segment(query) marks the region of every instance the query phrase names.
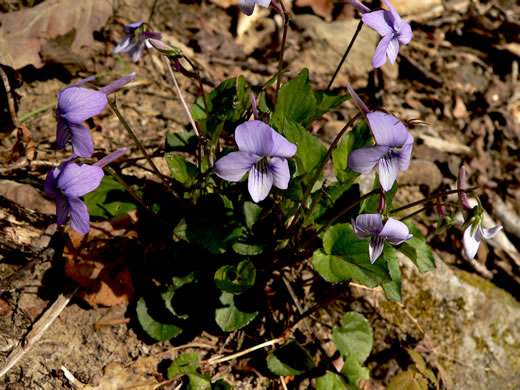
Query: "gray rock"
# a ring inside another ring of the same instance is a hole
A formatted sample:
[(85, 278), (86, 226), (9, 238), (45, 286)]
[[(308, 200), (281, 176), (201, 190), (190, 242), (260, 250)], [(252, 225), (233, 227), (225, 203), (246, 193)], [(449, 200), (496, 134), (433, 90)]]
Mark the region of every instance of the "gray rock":
[[(454, 389), (520, 389), (520, 304), (508, 293), (476, 275), (460, 271), (454, 271), (436, 256), (436, 271), (420, 274), (408, 258), (400, 255), (403, 274), (403, 302), (410, 315), (414, 317), (427, 334), (435, 349), (430, 354), (430, 365), (438, 369), (447, 388)], [(395, 303), (378, 301), (378, 312), (398, 330), (402, 337), (409, 335), (418, 339), (424, 339), (424, 335), (406, 313), (403, 308), (398, 308)]]

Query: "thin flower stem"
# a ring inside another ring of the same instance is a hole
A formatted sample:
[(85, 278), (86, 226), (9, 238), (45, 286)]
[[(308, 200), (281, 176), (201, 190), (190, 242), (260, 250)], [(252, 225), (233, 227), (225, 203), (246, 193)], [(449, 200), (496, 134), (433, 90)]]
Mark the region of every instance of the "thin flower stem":
[(350, 42), (341, 60), (336, 69), (334, 74), (331, 79), (326, 89), (328, 91), (331, 87), (344, 62), (346, 59), (354, 43), (362, 28), (363, 24), (364, 24), (362, 20), (360, 20), (360, 21), (355, 32), (353, 37)]
[(307, 188), (302, 198), (300, 205), (295, 214), (294, 218), (290, 224), (287, 229), (288, 231), (292, 229), (298, 221), (303, 208), (311, 192), (313, 187), (328, 161), (340, 140), (347, 130), (352, 127), (353, 123), (359, 118), (361, 114), (358, 114), (350, 120), (338, 134), (330, 146), (316, 171)]
[(56, 108), (57, 103), (53, 102), (39, 108), (23, 115), (19, 117), (19, 119), (20, 123), (21, 123), (33, 116), (39, 114), (48, 110), (49, 109)]
[(113, 168), (109, 166), (105, 166), (103, 169), (115, 178), (126, 190), (150, 215), (159, 219), (163, 224), (167, 225), (166, 221), (164, 220), (147, 205), (143, 201), (133, 189), (117, 174)]
[(282, 18), (283, 26), (282, 42), (281, 43), (280, 54), (278, 68), (277, 81), (274, 100), (274, 105), (276, 108), (281, 81), (284, 54), (287, 36), (289, 20), (289, 16), (286, 10), (282, 0), (280, 1), (280, 5), (276, 3), (276, 2), (272, 0), (271, 4), (280, 14)]
[(446, 192), (430, 196), (421, 200), (414, 202), (396, 209), (390, 210), (389, 213), (394, 214), (392, 213), (397, 213), (403, 210), (434, 200), (444, 196), (447, 196), (453, 194), (457, 194), (461, 192), (469, 193), (479, 188), (479, 186), (475, 186), (470, 188), (462, 190), (460, 189), (455, 190), (451, 190)]
[(174, 196), (185, 208), (187, 206), (185, 202), (175, 191), (170, 184), (165, 181), (163, 176), (158, 169), (146, 151), (144, 147), (126, 121), (116, 106), (115, 101), (109, 100), (108, 102), (110, 106), (115, 113), (121, 123), (140, 150), (143, 155), (155, 173), (158, 177)]
[(308, 245), (326, 229), (336, 220), (348, 211), (366, 199), (367, 199), (374, 195), (379, 194), (379, 189), (375, 189), (370, 192), (366, 194), (354, 202), (350, 204), (340, 211), (334, 216), (323, 226), (311, 237), (301, 245), (302, 250)]
[(171, 77), (171, 81), (173, 84), (178, 94), (182, 104), (186, 112), (191, 125), (196, 133), (201, 140), (205, 138), (201, 131), (196, 125), (194, 121), (190, 111), (183, 97), (182, 93), (178, 84), (171, 65), (169, 59), (165, 56), (163, 56), (164, 60), (166, 63)]

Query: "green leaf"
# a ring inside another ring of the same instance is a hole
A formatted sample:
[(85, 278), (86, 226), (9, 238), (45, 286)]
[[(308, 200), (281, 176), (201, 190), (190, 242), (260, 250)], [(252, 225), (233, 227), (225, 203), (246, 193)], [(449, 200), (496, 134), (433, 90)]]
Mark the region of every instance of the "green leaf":
[(248, 313), (242, 312), (235, 306), (233, 294), (227, 292), (223, 292), (220, 298), (220, 301), (225, 307), (216, 309), (215, 314), (215, 319), (217, 323), (222, 330), (227, 332), (242, 328), (251, 322), (257, 315), (259, 311)]
[(385, 242), (384, 255), (385, 260), (386, 258), (389, 273), (392, 280), (391, 282), (383, 283), (382, 287), (388, 299), (398, 302), (402, 301), (401, 286), (402, 288), (402, 279), (400, 267), (396, 253), (392, 246)]
[(344, 102), (350, 98), (349, 94), (339, 96), (332, 92), (319, 90), (320, 91), (314, 91), (314, 95), (316, 100), (316, 105), (314, 113), (309, 117), (302, 122), (302, 126), (307, 127), (311, 123), (318, 119), (326, 113), (337, 108)]
[(151, 337), (159, 341), (165, 341), (177, 336), (182, 333), (183, 329), (173, 324), (167, 324), (161, 323), (153, 319), (150, 315), (144, 298), (140, 298), (137, 303), (136, 310), (138, 320), (144, 331)]
[(324, 279), (332, 283), (337, 283), (349, 280), (355, 280), (369, 287), (374, 287), (391, 281), (386, 262), (385, 257), (389, 249), (384, 250), (382, 256), (373, 264), (370, 263), (368, 248), (369, 240), (359, 240), (353, 231), (352, 226), (348, 223), (335, 225), (327, 229), (323, 238), (323, 249), (319, 249), (314, 252), (312, 259), (313, 266)]
[(387, 390), (428, 390), (428, 382), (420, 373), (415, 370), (410, 368), (410, 369), (401, 372), (394, 376), (388, 385)]
[(267, 359), (267, 363), (268, 369), (276, 375), (285, 376), (292, 376), (304, 373), (314, 367), (314, 362), (309, 352), (297, 342), (293, 340), (291, 340), (279, 348), (269, 353)]
[(245, 218), (245, 222), (248, 229), (252, 229), (254, 224), (255, 224), (262, 211), (262, 207), (255, 203), (254, 202), (246, 201), (243, 206), (244, 214)]
[(287, 121), (292, 121), (296, 123), (302, 123), (308, 118), (312, 116), (316, 107), (316, 99), (309, 80), (309, 73), (307, 69), (303, 69), (298, 76), (284, 85), (280, 90), (276, 108), (272, 120), (272, 125), (280, 131), (283, 127), (283, 123)]
[(180, 131), (182, 132), (170, 133), (170, 132), (166, 134), (166, 143), (165, 148), (167, 152), (173, 151), (186, 152), (191, 154), (195, 154), (197, 143), (197, 138), (196, 134), (192, 131)]
[(328, 370), (325, 375), (317, 378), (316, 381), (316, 390), (348, 390), (347, 385), (340, 376)]
[(200, 373), (199, 369), (200, 365), (196, 362), (200, 361), (200, 356), (195, 353), (188, 353), (180, 356), (173, 361), (167, 371), (168, 378), (171, 379), (179, 375), (187, 375), (189, 379), (188, 389), (210, 389), (211, 387), (209, 377)]
[(178, 375), (197, 374), (200, 366), (197, 362), (201, 361), (200, 360), (200, 355), (196, 353), (187, 353), (180, 356), (173, 360), (167, 371), (168, 379), (173, 378)]
[(234, 294), (240, 294), (254, 285), (256, 274), (256, 269), (251, 261), (247, 260), (244, 260), (236, 267), (228, 265), (222, 267), (218, 269), (215, 275), (215, 283), (218, 289)]
[[(385, 270), (376, 265), (371, 265), (370, 262), (363, 264), (358, 264), (351, 262), (344, 258), (334, 255), (328, 255), (320, 249), (314, 252), (312, 259), (312, 264), (316, 271), (327, 281), (331, 283), (338, 283), (349, 280), (354, 280), (368, 287), (372, 288), (381, 285), (386, 282), (391, 281)], [(366, 248), (368, 252), (368, 245)]]
[(366, 120), (364, 120), (356, 125), (354, 129), (342, 137), (340, 143), (332, 155), (333, 159), (334, 171), (339, 183), (346, 184), (349, 186), (356, 182), (360, 174), (348, 168), (348, 157), (351, 152), (362, 147), (374, 145), (370, 128)]
[(411, 234), (413, 234), (413, 237), (402, 244), (396, 247), (401, 252), (409, 258), (418, 268), (419, 272), (423, 273), (432, 270), (436, 268), (433, 254), (420, 230), (412, 223), (408, 221), (403, 221), (409, 228)]
[(333, 340), (337, 348), (344, 358), (351, 356), (355, 356), (359, 364), (361, 364), (369, 357), (373, 343), (373, 331), (369, 322), (360, 314), (356, 312), (350, 312), (345, 314), (341, 321), (341, 326), (333, 327)]
[(357, 388), (357, 384), (360, 379), (369, 379), (369, 372), (367, 368), (362, 366), (357, 359), (355, 355), (349, 355), (345, 360), (341, 373), (347, 380), (350, 388), (354, 386)]
[(90, 217), (96, 217), (106, 219), (120, 215), (137, 208), (137, 203), (120, 183), (113, 176), (104, 176), (99, 187), (95, 190), (85, 195), (83, 198), (87, 206)]
[(222, 195), (214, 194), (202, 195), (198, 200), (197, 206), (193, 211), (180, 221), (174, 230), (174, 234), (180, 238), (190, 243), (199, 245), (214, 254), (222, 254), (240, 237), (242, 230), (239, 222), (234, 216), (233, 205), (229, 199)]
[(319, 166), (327, 151), (324, 145), (319, 142), (318, 139), (296, 122), (291, 120), (286, 120), (281, 123), (281, 126), (277, 128), (289, 141), (297, 145), (297, 151), (294, 157), (297, 163), (297, 168), (294, 176), (300, 176), (310, 172)]
[(175, 155), (172, 153), (166, 153), (164, 156), (173, 178), (182, 184), (186, 187), (190, 187), (193, 183), (196, 178), (198, 171), (197, 166), (185, 160), (183, 157)]
[(239, 237), (239, 241), (233, 243), (232, 248), (234, 252), (240, 255), (247, 256), (255, 256), (260, 254), (264, 252), (265, 247), (262, 245), (258, 245), (245, 242), (241, 242)]

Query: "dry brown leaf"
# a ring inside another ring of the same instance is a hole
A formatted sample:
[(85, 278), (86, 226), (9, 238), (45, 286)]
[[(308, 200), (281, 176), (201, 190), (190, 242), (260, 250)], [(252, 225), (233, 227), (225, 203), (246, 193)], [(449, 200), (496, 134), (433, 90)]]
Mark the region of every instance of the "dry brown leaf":
[(97, 223), (91, 223), (91, 231), (85, 236), (72, 230), (68, 231), (70, 239), (64, 250), (65, 266), (65, 273), (72, 279), (85, 288), (80, 290), (77, 295), (92, 306), (114, 306), (120, 303), (127, 302), (133, 294), (134, 289), (130, 273), (128, 269), (128, 260), (136, 254), (135, 241), (137, 234), (135, 230), (131, 230), (131, 217), (127, 216), (128, 222), (127, 226), (121, 227), (121, 216), (116, 218), (119, 226), (115, 226), (113, 221), (105, 221)]
[(299, 7), (303, 7), (310, 6), (314, 12), (316, 14), (322, 17), (327, 21), (332, 21), (332, 14), (334, 6), (331, 0), (296, 0), (295, 6)]
[(37, 211), (40, 213), (53, 215), (56, 212), (55, 203), (45, 198), (42, 193), (32, 186), (28, 184), (20, 183), (10, 180), (0, 180), (0, 195), (20, 205), (25, 208)]
[(81, 47), (90, 45), (93, 41), (93, 32), (104, 26), (113, 12), (111, 1), (107, 0), (47, 0), (32, 8), (23, 9), (19, 11), (0, 15), (0, 57), (3, 63), (17, 69), (30, 65), (40, 68), (44, 65), (40, 56), (40, 51), (48, 42), (76, 31), (70, 47), (71, 53), (80, 54)]

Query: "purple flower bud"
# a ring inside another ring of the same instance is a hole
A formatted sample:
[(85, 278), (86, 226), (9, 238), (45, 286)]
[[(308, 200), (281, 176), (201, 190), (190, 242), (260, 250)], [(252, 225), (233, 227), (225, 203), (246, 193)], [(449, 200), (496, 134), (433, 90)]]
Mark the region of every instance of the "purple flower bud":
[(355, 221), (351, 220), (352, 225), (356, 236), (360, 239), (370, 238), (369, 249), (370, 262), (373, 264), (381, 254), (384, 248), (384, 240), (386, 240), (392, 245), (398, 245), (412, 237), (407, 226), (403, 223), (393, 218), (389, 217), (383, 226), (382, 217), (380, 214), (362, 214), (357, 217)]
[(254, 202), (259, 202), (267, 197), (273, 185), (280, 189), (287, 189), (290, 178), (290, 173), (287, 158), (294, 156), (297, 150), (296, 146), (263, 122), (258, 120), (254, 120), (240, 124), (235, 131), (235, 139), (240, 152), (232, 152), (216, 161), (214, 166), (217, 176), (225, 180), (233, 182), (240, 181), (245, 174), (249, 172), (248, 183), (248, 190)]
[(410, 25), (405, 21), (403, 21), (392, 5), (388, 0), (382, 0), (390, 10), (378, 10), (365, 13), (362, 17), (363, 22), (378, 32), (382, 37), (375, 51), (372, 64), (376, 69), (384, 65), (387, 57), (393, 65), (396, 60), (400, 45), (408, 44), (412, 38), (412, 31)]
[(468, 211), (472, 209), (471, 205), (469, 203), (467, 195), (465, 192), (462, 192), (466, 187), (466, 176), (465, 167), (462, 165), (459, 171), (459, 173), (457, 183), (457, 188), (460, 192), (458, 192), (459, 199), (464, 209), (468, 210)]

